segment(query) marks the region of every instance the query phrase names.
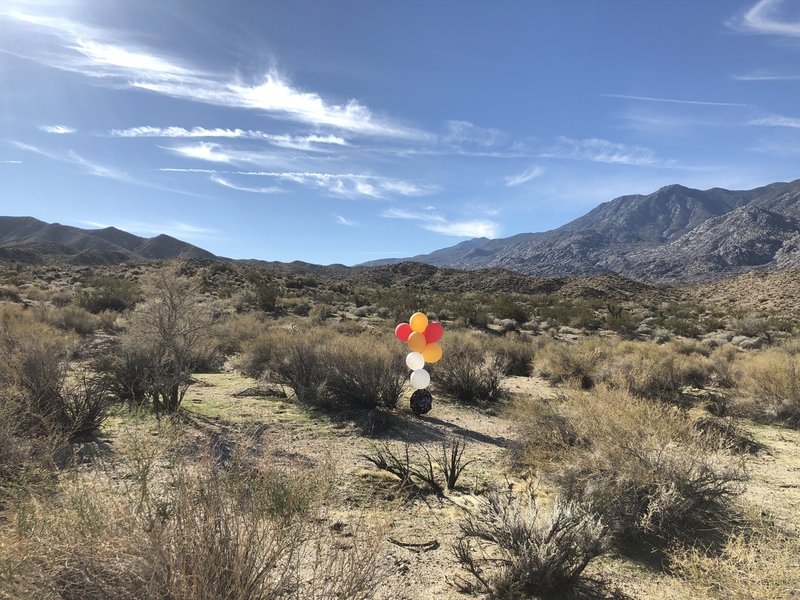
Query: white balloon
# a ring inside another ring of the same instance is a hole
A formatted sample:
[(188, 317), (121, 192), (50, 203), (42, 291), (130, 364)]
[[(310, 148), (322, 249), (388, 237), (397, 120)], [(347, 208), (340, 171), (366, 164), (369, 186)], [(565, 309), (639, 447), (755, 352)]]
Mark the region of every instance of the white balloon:
[(421, 369), (425, 366), (425, 361), (423, 355), (418, 352), (410, 352), (406, 358), (406, 364), (410, 370), (416, 370)]
[(427, 387), (430, 383), (430, 376), (428, 372), (424, 369), (416, 369), (411, 373), (410, 380), (412, 386), (416, 389), (423, 389)]

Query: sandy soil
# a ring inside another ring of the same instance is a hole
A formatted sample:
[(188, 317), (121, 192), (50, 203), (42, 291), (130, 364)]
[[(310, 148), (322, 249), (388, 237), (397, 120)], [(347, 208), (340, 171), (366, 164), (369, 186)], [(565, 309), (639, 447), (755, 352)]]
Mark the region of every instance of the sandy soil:
[[(429, 414), (416, 418), (405, 404), (394, 417), (390, 428), (381, 437), (365, 437), (354, 423), (311, 414), (288, 400), (270, 397), (233, 397), (235, 393), (254, 387), (257, 382), (233, 373), (197, 375), (199, 384), (191, 387), (183, 404), (211, 427), (218, 427), (220, 431), (258, 427), (265, 446), (278, 464), (310, 465), (333, 460), (337, 482), (328, 506), (331, 525), (341, 531), (357, 530), (366, 523), (386, 526), (380, 564), (386, 573), (375, 593), (376, 600), (454, 599), (467, 597), (453, 583), (461, 573), (452, 551), (463, 512), (479, 504), (478, 495), (490, 486), (512, 487), (532, 484), (513, 477), (506, 450), (515, 436), (514, 424), (500, 409), (494, 413), (436, 398)], [(800, 432), (746, 423), (760, 441), (766, 444), (770, 453), (747, 458), (751, 480), (742, 501), (770, 515), (787, 529), (800, 530)], [(408, 499), (398, 498), (392, 478), (380, 472), (362, 456), (384, 442), (399, 450), (409, 441), (419, 454), (419, 444), (433, 454), (440, 452), (440, 441), (454, 435), (466, 438), (465, 460), (473, 461), (459, 483), (461, 488), (440, 499), (433, 495)], [(593, 571), (610, 578), (615, 586), (631, 597), (649, 600), (697, 598), (685, 584), (644, 563), (618, 557), (605, 557), (592, 567)], [(522, 394), (531, 401), (555, 393), (545, 382), (532, 378), (513, 377), (504, 383), (513, 394)], [(425, 550), (395, 544), (431, 544)]]

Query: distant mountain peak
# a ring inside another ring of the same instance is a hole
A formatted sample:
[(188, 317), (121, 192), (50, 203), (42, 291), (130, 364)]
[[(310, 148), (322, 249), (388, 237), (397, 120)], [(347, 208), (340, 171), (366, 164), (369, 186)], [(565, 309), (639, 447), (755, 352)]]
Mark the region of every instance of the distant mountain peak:
[(55, 223), (47, 223), (31, 217), (0, 217), (0, 258), (8, 257), (12, 260), (28, 260), (43, 261), (60, 258), (68, 262), (84, 264), (111, 264), (129, 260), (167, 259), (178, 258), (217, 258), (211, 252), (164, 234), (149, 238), (140, 237), (112, 226), (99, 229), (86, 229)]
[[(750, 190), (729, 190), (718, 187), (703, 191), (674, 183), (647, 194), (625, 195), (601, 204), (582, 216), (554, 230), (541, 233), (518, 234), (513, 237), (493, 240), (473, 239), (410, 259), (438, 266), (464, 269), (505, 268), (531, 275), (546, 276), (569, 276), (611, 273), (646, 281), (697, 281), (737, 274), (752, 268), (779, 269), (800, 267), (800, 209), (800, 180), (789, 183), (775, 183)], [(383, 264), (387, 261), (376, 261), (370, 264)]]

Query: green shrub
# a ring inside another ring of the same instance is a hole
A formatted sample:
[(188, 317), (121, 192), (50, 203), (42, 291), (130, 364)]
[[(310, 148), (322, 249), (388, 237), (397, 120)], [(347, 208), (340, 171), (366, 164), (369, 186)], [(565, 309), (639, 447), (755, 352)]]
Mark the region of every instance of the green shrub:
[(120, 312), (132, 308), (138, 301), (140, 297), (140, 290), (138, 285), (133, 281), (120, 278), (104, 276), (98, 276), (88, 279), (85, 287), (78, 292), (77, 299), (79, 305), (92, 313), (97, 313), (107, 310)]

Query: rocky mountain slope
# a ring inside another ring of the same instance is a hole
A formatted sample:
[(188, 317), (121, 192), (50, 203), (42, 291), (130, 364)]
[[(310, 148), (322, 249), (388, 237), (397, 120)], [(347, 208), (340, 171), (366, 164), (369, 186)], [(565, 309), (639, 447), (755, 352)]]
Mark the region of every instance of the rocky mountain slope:
[(85, 229), (59, 224), (50, 224), (31, 217), (0, 217), (0, 259), (30, 262), (45, 262), (55, 260), (77, 264), (114, 264), (129, 260), (140, 260), (186, 258), (216, 258), (213, 254), (198, 247), (163, 234), (150, 238), (140, 237), (112, 227), (101, 229)]
[(370, 265), (412, 260), (440, 266), (467, 269), (498, 267), (538, 276), (573, 276), (616, 274), (648, 281), (701, 281), (743, 273), (754, 268), (780, 270), (800, 267), (800, 180), (789, 183), (777, 183), (751, 190), (734, 191), (717, 188), (703, 191), (676, 185), (664, 187), (651, 194), (623, 196), (602, 204), (583, 216), (554, 230), (493, 240), (477, 238), (432, 253), (399, 260), (373, 261)]

